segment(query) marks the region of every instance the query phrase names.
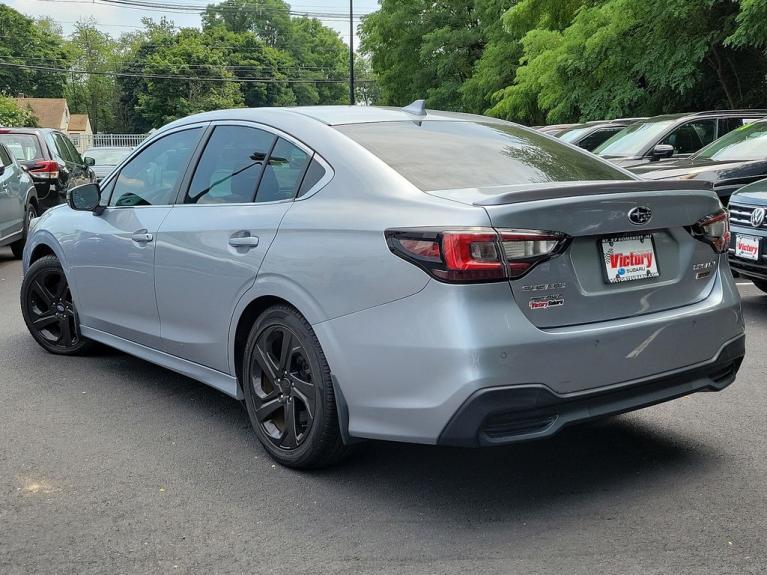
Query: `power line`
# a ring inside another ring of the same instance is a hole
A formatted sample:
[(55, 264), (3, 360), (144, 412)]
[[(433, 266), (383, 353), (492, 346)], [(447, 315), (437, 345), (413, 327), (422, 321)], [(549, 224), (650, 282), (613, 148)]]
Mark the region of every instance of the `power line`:
[[(169, 79), (187, 81), (243, 83), (286, 83), (290, 84), (311, 83), (326, 83), (330, 84), (347, 83), (348, 79), (316, 78), (259, 78), (211, 77), (185, 76), (174, 74), (155, 74), (107, 71), (82, 70), (48, 66), (41, 66), (0, 61), (0, 65), (21, 69), (45, 71), (67, 74), (74, 74), (119, 77), (134, 77), (152, 79)], [(370, 79), (356, 79), (357, 82), (374, 82)]]

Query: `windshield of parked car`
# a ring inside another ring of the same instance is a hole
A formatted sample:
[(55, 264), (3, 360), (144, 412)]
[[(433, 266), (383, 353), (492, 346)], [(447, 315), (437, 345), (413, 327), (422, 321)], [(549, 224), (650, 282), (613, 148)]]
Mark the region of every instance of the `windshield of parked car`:
[(628, 157), (641, 155), (647, 146), (658, 140), (676, 121), (672, 119), (659, 121), (639, 122), (626, 127), (596, 148), (593, 153), (605, 157)]
[(17, 160), (22, 161), (29, 161), (43, 158), (42, 152), (38, 138), (32, 134), (0, 133), (0, 143), (4, 144)]
[(767, 159), (767, 122), (755, 122), (741, 127), (725, 135), (704, 148), (693, 157), (692, 161), (699, 159), (717, 161), (736, 161), (759, 160)]
[(435, 121), (408, 121), (353, 124), (336, 126), (338, 130), (370, 151), (422, 190), (427, 191), (535, 183), (587, 180), (625, 180), (631, 178), (626, 173), (581, 151), (573, 149), (534, 130), (499, 122)]
[(566, 142), (571, 143), (578, 141), (581, 137), (593, 129), (593, 126), (583, 126), (585, 127), (572, 128), (561, 133), (558, 136), (560, 139)]
[(117, 166), (131, 151), (131, 148), (118, 149), (116, 148), (93, 148), (86, 151), (83, 155), (83, 157), (89, 157), (95, 159), (95, 165)]

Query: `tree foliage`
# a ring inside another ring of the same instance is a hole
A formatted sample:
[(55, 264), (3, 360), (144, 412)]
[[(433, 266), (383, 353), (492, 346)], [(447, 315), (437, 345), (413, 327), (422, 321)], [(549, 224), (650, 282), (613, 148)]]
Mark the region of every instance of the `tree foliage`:
[[(361, 26), (362, 46), (379, 81), (382, 103), (399, 105), (426, 94), (429, 106), (485, 113), (532, 123), (573, 121), (708, 108), (766, 106), (767, 0), (454, 0), (425, 1), (381, 0), (381, 10), (367, 17)], [(472, 68), (467, 78), (466, 63)]]
[(18, 105), (14, 99), (6, 96), (0, 95), (0, 126), (11, 126), (34, 127), (38, 124), (31, 111), (24, 109)]

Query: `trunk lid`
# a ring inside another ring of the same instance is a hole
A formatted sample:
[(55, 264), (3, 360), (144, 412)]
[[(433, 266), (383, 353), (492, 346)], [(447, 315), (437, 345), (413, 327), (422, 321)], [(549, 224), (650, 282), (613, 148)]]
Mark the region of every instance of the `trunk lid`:
[[(704, 299), (713, 289), (720, 258), (711, 246), (693, 237), (688, 230), (691, 225), (720, 209), (720, 203), (709, 184), (700, 182), (670, 182), (622, 181), (538, 185), (468, 191), (460, 200), (457, 191), (434, 194), (483, 207), (495, 228), (558, 231), (570, 236), (571, 242), (561, 254), (539, 264), (523, 277), (510, 281), (511, 292), (519, 307), (533, 324), (542, 328), (576, 325), (638, 316), (686, 306)], [(655, 266), (648, 267), (656, 276), (610, 283), (605, 261), (610, 261), (614, 280), (620, 268), (630, 275), (654, 259)], [(635, 208), (647, 208), (652, 215), (645, 223), (632, 223), (627, 215)]]

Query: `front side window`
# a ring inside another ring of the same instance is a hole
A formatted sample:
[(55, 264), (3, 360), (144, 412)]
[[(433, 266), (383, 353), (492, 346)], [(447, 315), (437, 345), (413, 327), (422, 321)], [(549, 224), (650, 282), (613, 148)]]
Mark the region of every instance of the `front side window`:
[(291, 199), (296, 196), (297, 189), (304, 175), (309, 158), (308, 154), (293, 144), (279, 137), (270, 158), (256, 197), (256, 202), (265, 202)]
[(631, 178), (625, 172), (580, 150), (572, 148), (539, 132), (500, 122), (440, 121), (425, 121), (419, 122), (387, 122), (354, 124), (335, 126), (338, 130), (367, 149), (423, 191), (589, 180), (626, 180)]
[(122, 168), (115, 182), (109, 205), (119, 207), (165, 205), (172, 204), (188, 165), (201, 136), (202, 128), (193, 128), (165, 136), (150, 144)]
[(241, 126), (219, 126), (214, 129), (201, 158), (184, 202), (190, 204), (211, 204), (244, 203), (252, 202), (255, 196), (265, 161), (277, 137), (268, 132), (256, 128)]
[(716, 120), (701, 120), (691, 122), (684, 124), (670, 133), (661, 143), (674, 146), (675, 154), (690, 154), (695, 152), (712, 142), (716, 139)]

